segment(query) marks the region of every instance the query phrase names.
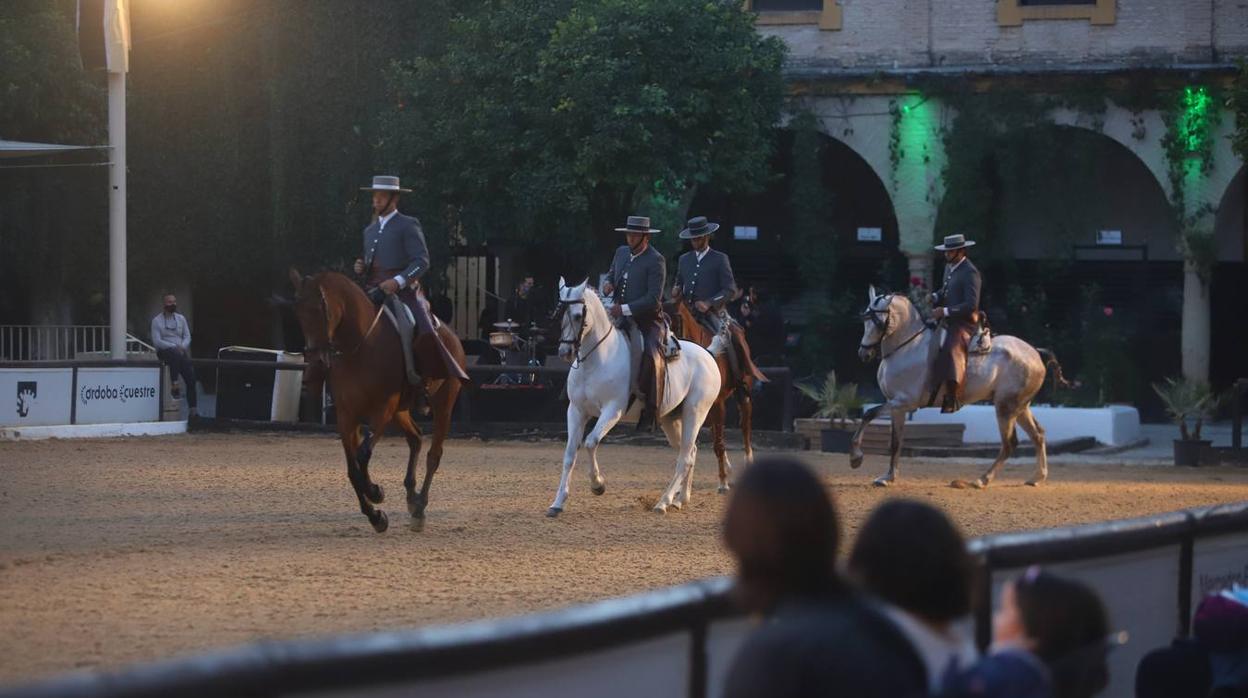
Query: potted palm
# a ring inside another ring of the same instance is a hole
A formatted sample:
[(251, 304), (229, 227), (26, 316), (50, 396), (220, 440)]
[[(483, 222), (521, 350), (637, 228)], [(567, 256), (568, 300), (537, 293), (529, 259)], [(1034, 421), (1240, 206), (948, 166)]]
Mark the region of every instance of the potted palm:
[(798, 390), (816, 403), (815, 418), (828, 419), (828, 428), (820, 430), (821, 450), (825, 452), (848, 453), (852, 437), (854, 425), (850, 418), (860, 414), (864, 401), (858, 394), (857, 385), (853, 383), (838, 384), (835, 371), (831, 371), (827, 375), (822, 385), (797, 384)]
[[(1207, 382), (1183, 378), (1171, 378), (1159, 384), (1153, 384), (1153, 388), (1163, 402), (1165, 409), (1180, 431), (1180, 438), (1174, 441), (1175, 466), (1197, 466), (1201, 464), (1202, 454), (1210, 450), (1211, 441), (1201, 439), (1201, 432), (1204, 420), (1211, 416), (1220, 401)], [(1189, 420), (1193, 426), (1189, 429)]]

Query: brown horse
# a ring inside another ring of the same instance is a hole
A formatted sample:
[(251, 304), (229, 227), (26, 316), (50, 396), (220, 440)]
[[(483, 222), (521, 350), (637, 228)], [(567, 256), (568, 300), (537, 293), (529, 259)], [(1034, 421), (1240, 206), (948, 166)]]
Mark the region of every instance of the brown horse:
[[(718, 462), (721, 494), (728, 491), (732, 466), (727, 457), (724, 438), (727, 400), (730, 395), (735, 395), (740, 415), (740, 425), (747, 465), (754, 461), (752, 445), (752, 405), (751, 392), (756, 381), (768, 382), (753, 362), (741, 331), (735, 327), (730, 332), (731, 341), (740, 349), (742, 378), (741, 383), (734, 384), (728, 357), (722, 352), (714, 357), (721, 375), (721, 389), (707, 416), (707, 422), (712, 428), (713, 446)], [(681, 339), (687, 340), (706, 348), (711, 346), (714, 335), (694, 318), (692, 311), (682, 298), (666, 303), (665, 309), (672, 319), (672, 330)]]
[[(297, 295), (293, 306), (306, 340), (304, 385), (317, 392), (326, 379), (335, 405), (338, 431), (346, 457), (348, 477), (359, 500), (361, 510), (378, 533), (387, 530), (388, 520), (385, 512), (374, 507), (385, 499), (382, 487), (371, 481), (368, 468), (371, 451), (390, 423), (395, 422), (408, 439), (409, 457), (404, 485), (414, 528), (422, 528), (431, 480), (437, 471), (450, 425), (451, 412), (461, 388), (460, 379), (449, 379), (432, 335), (419, 336), (415, 342), (415, 357), (425, 381), (434, 423), (432, 443), (427, 456), (424, 481), (418, 493), (415, 488), (415, 468), (422, 446), (422, 434), (408, 410), (416, 404), (417, 389), (407, 381), (398, 332), (386, 318), (381, 316), (363, 291), (347, 277), (335, 272), (322, 272), (305, 278), (292, 268), (289, 273)], [(460, 366), (466, 364), (463, 348), (455, 334), (445, 325), (438, 325), (438, 334)], [(366, 422), (372, 431), (371, 443), (365, 444), (360, 426)]]

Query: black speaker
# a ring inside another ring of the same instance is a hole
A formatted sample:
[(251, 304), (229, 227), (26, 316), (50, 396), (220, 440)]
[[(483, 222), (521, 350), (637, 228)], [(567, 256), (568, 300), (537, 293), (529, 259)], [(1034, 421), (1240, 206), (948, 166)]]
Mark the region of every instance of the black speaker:
[[(263, 368), (219, 367), (218, 371), (217, 416), (223, 418), (263, 421), (270, 421), (272, 414), (272, 400), (276, 369)], [(254, 352), (243, 350), (223, 350), (218, 353), (218, 359), (276, 362), (277, 355), (267, 352)]]

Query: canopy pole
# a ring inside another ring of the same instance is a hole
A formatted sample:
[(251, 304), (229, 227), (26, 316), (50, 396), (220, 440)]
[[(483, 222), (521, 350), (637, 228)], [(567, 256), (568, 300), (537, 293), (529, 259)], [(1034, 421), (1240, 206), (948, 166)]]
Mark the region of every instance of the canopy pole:
[(109, 142), (111, 149), (109, 185), (109, 278), (110, 318), (109, 337), (111, 358), (125, 360), (126, 354), (127, 302), (126, 251), (127, 247), (126, 188), (126, 72), (108, 72), (108, 112)]

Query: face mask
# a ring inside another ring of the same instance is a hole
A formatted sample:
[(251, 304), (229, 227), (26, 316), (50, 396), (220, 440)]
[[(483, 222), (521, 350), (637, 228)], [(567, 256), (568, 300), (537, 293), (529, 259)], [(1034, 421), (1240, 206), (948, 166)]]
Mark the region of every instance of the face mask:
[(174, 313), (177, 308), (176, 304), (169, 305), (165, 305), (164, 308), (165, 312), (170, 313)]

